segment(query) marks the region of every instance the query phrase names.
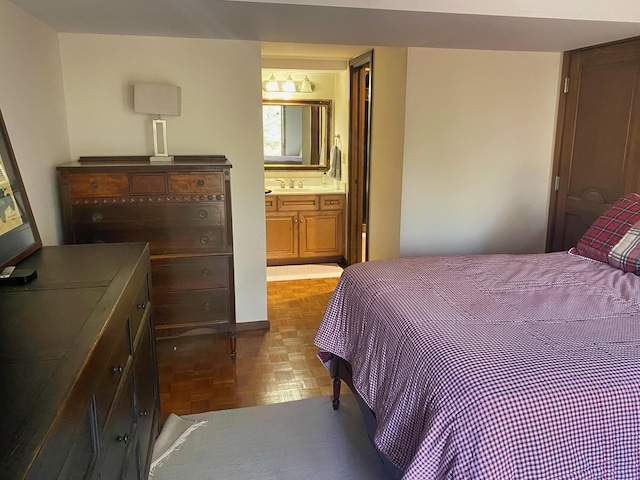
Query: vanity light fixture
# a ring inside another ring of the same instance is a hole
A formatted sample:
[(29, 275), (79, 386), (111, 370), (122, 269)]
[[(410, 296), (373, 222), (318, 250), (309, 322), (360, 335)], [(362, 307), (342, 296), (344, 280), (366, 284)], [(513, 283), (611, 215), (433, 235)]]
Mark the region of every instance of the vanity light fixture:
[(276, 92), (280, 91), (280, 86), (274, 75), (272, 74), (269, 80), (265, 83), (264, 87), (265, 91), (270, 92)]
[(295, 81), (290, 74), (285, 81), (278, 81), (273, 73), (270, 78), (263, 82), (263, 90), (267, 92), (274, 93), (280, 92), (287, 93), (312, 93), (313, 89), (313, 85), (306, 74), (302, 81)]
[(291, 76), (292, 75), (289, 75), (286, 80), (282, 85), (281, 91), (291, 93), (296, 92), (296, 86)]
[(304, 79), (300, 84), (299, 92), (302, 93), (312, 93), (312, 85), (307, 75), (306, 77), (306, 74)]
[(180, 86), (139, 83), (134, 84), (134, 112), (139, 113), (156, 115), (152, 122), (154, 150), (154, 155), (150, 157), (150, 163), (161, 162), (169, 162), (173, 160), (173, 157), (168, 155), (166, 121), (161, 117), (164, 115), (175, 116), (180, 116), (181, 112), (181, 90)]

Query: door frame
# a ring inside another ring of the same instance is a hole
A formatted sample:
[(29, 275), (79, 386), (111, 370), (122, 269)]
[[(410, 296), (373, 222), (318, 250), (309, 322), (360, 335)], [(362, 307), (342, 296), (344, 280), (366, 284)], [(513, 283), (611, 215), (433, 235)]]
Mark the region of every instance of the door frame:
[[(347, 226), (346, 259), (348, 265), (368, 260), (369, 241), (368, 230), (369, 206), (370, 167), (371, 125), (371, 116), (373, 96), (373, 49), (349, 61), (350, 75), (349, 141), (348, 170)], [(364, 232), (366, 238), (364, 249), (362, 240)]]

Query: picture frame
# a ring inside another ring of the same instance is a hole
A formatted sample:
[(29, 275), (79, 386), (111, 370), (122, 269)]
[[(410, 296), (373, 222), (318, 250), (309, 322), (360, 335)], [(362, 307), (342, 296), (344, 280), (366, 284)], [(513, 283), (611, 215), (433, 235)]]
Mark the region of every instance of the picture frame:
[(9, 138), (5, 122), (0, 110), (0, 271), (8, 266), (13, 266), (42, 247), (42, 244), (24, 185)]

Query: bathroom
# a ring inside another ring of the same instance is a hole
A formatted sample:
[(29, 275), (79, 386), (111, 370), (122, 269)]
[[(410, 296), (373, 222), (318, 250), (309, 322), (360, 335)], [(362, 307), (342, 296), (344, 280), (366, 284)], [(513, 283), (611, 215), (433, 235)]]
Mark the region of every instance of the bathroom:
[(347, 225), (347, 200), (348, 170), (347, 159), (349, 131), (349, 59), (355, 52), (347, 52), (343, 61), (307, 58), (303, 60), (269, 55), (267, 46), (267, 55), (263, 49), (262, 83), (263, 87), (263, 134), (265, 159), (264, 176), (268, 266), (336, 263), (346, 265)]

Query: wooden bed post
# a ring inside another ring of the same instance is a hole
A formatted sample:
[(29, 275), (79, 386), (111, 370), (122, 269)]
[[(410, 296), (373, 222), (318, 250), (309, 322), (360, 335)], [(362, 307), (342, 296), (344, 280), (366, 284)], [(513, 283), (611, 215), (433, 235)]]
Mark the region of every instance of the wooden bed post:
[(334, 355), (331, 361), (331, 375), (333, 379), (333, 396), (332, 405), (334, 410), (339, 410), (340, 398), (341, 380), (339, 376), (339, 372), (340, 358)]

